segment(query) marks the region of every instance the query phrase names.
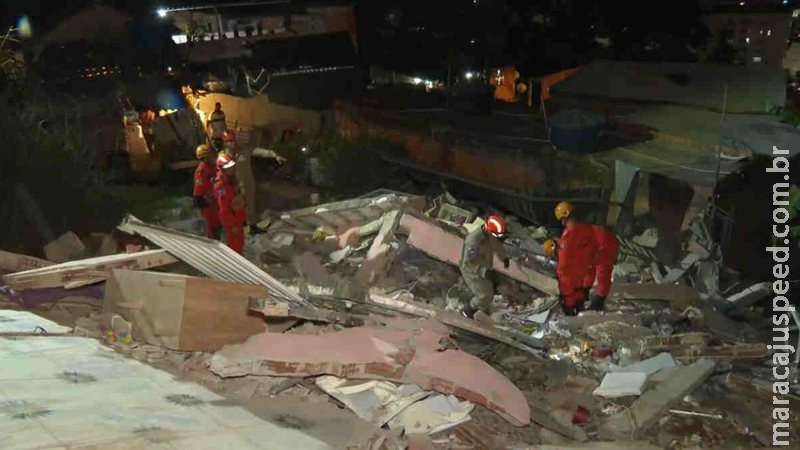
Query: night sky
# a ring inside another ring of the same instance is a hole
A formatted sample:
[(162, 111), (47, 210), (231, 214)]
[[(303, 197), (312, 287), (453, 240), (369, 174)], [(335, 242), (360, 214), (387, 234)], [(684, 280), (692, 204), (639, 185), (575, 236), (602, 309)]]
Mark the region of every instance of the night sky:
[[(625, 1), (621, 0), (547, 0), (534, 2), (530, 0), (367, 0), (356, 2), (360, 43), (363, 61), (405, 71), (441, 77), (449, 63), (479, 68), (514, 63), (524, 72), (535, 75), (583, 63), (592, 58), (671, 60), (692, 60), (693, 56), (685, 49), (701, 45), (706, 38), (705, 28), (700, 24), (701, 3), (725, 3), (720, 0)], [(53, 26), (66, 16), (98, 0), (65, 0), (56, 8), (41, 0), (1, 0), (4, 26), (9, 26), (20, 13), (30, 15), (35, 35)], [(127, 0), (107, 0), (103, 2), (138, 15), (154, 15), (158, 7), (231, 2), (215, 0), (192, 1), (150, 0), (135, 2)], [(782, 6), (780, 0), (750, 0), (750, 4)], [(610, 38), (614, 43), (613, 48), (601, 48), (595, 37)], [(643, 46), (654, 43), (659, 50), (644, 52)], [(315, 3), (294, 0), (294, 4)]]

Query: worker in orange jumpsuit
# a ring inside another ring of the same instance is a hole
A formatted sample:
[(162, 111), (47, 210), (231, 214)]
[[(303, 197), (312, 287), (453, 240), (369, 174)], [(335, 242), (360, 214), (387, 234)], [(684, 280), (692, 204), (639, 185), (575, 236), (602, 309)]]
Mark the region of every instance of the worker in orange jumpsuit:
[[(605, 300), (610, 290), (613, 267), (618, 254), (619, 244), (614, 234), (603, 227), (577, 221), (573, 214), (574, 206), (567, 202), (560, 202), (555, 209), (556, 218), (561, 221), (565, 228), (558, 245), (558, 266), (559, 288), (563, 301), (564, 312), (569, 315), (575, 315), (582, 309), (596, 278), (598, 285), (590, 309), (600, 310), (604, 309)], [(555, 257), (556, 247), (555, 241), (549, 240), (544, 243), (544, 253), (551, 257)]]
[(590, 225), (593, 231), (598, 244), (598, 248), (590, 264), (583, 282), (583, 286), (588, 291), (597, 279), (597, 287), (591, 301), (590, 309), (601, 311), (605, 306), (605, 301), (611, 287), (611, 279), (614, 265), (618, 256), (619, 247), (619, 243), (614, 233), (604, 227), (596, 225)]
[(226, 129), (222, 135), (222, 144), (221, 151), (230, 153), (234, 158), (235, 161), (236, 157), (236, 136), (235, 132)]
[(196, 157), (200, 161), (195, 171), (194, 177), (193, 198), (195, 207), (199, 209), (205, 220), (206, 236), (212, 239), (219, 239), (220, 227), (219, 208), (214, 194), (213, 185), (216, 172), (216, 155), (209, 145), (205, 144), (200, 144), (196, 150)]
[(573, 217), (574, 206), (566, 202), (560, 202), (555, 209), (555, 216), (564, 226), (564, 230), (558, 244), (558, 263), (557, 272), (559, 289), (563, 312), (568, 315), (575, 315), (584, 308), (584, 304), (588, 296), (588, 291), (584, 285), (584, 281), (599, 245), (591, 225), (577, 220)]
[(214, 186), (214, 193), (218, 202), (221, 222), (227, 237), (227, 245), (237, 253), (242, 254), (244, 245), (244, 237), (247, 231), (247, 217), (244, 199), (235, 176), (235, 161), (229, 153), (221, 152), (217, 158), (217, 165), (218, 171)]

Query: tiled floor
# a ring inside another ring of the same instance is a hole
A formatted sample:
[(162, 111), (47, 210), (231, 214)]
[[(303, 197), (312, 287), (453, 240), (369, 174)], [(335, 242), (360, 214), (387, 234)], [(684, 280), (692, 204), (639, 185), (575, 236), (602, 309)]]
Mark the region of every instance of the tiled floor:
[(297, 430), (285, 428), (260, 419), (239, 406), (221, 406), (223, 398), (199, 385), (177, 381), (169, 374), (127, 358), (86, 337), (0, 337), (0, 449), (192, 449), (245, 449), (329, 449), (328, 445)]

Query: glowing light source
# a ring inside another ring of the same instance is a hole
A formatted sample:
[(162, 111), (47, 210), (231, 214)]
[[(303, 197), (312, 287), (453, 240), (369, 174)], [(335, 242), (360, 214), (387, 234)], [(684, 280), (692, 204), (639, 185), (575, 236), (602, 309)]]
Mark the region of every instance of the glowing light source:
[(29, 19), (27, 16), (23, 16), (18, 19), (17, 24), (18, 31), (20, 36), (24, 38), (31, 38), (33, 35), (32, 31), (32, 27)]
[(301, 150), (302, 153), (306, 153), (308, 149), (307, 147), (302, 147)]
[(413, 78), (412, 81), (414, 85), (418, 85), (422, 83), (422, 80), (419, 78)]
[(465, 74), (465, 78), (468, 79), (468, 80), (473, 78), (474, 76), (475, 75), (471, 72), (466, 72)]
[(163, 18), (167, 16), (167, 10), (163, 8), (161, 8), (157, 10), (157, 15), (161, 18)]

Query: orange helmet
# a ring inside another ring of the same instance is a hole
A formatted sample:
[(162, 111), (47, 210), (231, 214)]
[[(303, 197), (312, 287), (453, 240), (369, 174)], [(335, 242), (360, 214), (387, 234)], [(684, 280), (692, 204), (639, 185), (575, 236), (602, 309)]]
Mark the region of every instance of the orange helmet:
[(224, 142), (235, 142), (236, 138), (236, 136), (235, 132), (226, 129), (223, 133), (222, 138)]
[(228, 169), (234, 167), (236, 163), (229, 153), (222, 152), (217, 156), (216, 164), (218, 169)]
[(555, 257), (556, 253), (556, 243), (553, 239), (549, 239), (544, 242), (543, 247), (543, 248), (545, 255), (551, 258)]
[(560, 221), (570, 216), (570, 215), (574, 209), (574, 205), (566, 201), (562, 201), (556, 206), (554, 211), (555, 213), (555, 217)]
[(493, 215), (486, 218), (485, 230), (492, 234), (493, 236), (497, 237), (501, 237), (505, 235), (506, 229), (506, 225), (503, 219), (498, 216)]

